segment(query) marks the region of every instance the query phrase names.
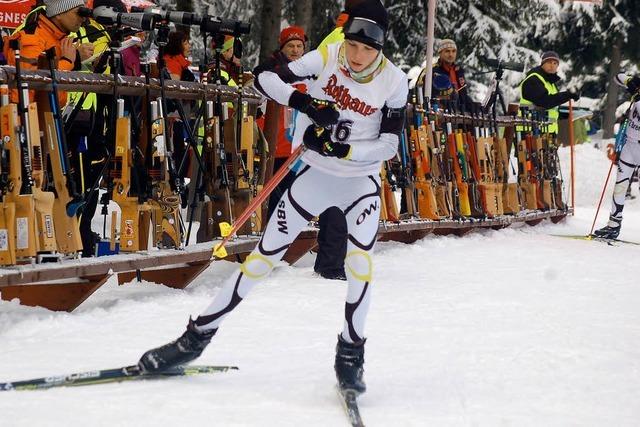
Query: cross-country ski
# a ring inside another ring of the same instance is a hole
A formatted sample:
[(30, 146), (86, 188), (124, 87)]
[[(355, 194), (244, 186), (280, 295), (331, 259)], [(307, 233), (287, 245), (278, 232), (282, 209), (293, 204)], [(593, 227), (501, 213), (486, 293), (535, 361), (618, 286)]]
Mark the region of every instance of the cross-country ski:
[(80, 386), (113, 383), (135, 380), (143, 380), (216, 373), (232, 370), (236, 370), (239, 368), (232, 366), (201, 366), (195, 365), (175, 367), (160, 374), (146, 374), (140, 369), (138, 365), (132, 365), (119, 368), (82, 372), (64, 375), (51, 376), (26, 380), (7, 382), (0, 382), (0, 391), (11, 391), (40, 390), (58, 387)]

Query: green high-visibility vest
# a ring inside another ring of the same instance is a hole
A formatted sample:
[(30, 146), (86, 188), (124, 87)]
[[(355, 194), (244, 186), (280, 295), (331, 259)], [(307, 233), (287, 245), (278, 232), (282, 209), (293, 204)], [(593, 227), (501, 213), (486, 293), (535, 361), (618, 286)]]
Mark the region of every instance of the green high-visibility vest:
[[(81, 43), (92, 43), (98, 52), (104, 51), (110, 41), (110, 37), (105, 33), (97, 36), (93, 33), (91, 41), (87, 34), (92, 31), (104, 30), (103, 26), (92, 20), (91, 20), (89, 24), (92, 28), (88, 33), (86, 26), (80, 27), (77, 33), (71, 33), (69, 37), (77, 37)], [(97, 106), (97, 95), (92, 92), (87, 92), (81, 108), (83, 110), (95, 110)], [(68, 104), (76, 104), (82, 98), (83, 92), (67, 92), (68, 100)], [(82, 72), (92, 72), (89, 67), (85, 66)], [(108, 67), (105, 73), (108, 73)]]
[[(531, 73), (520, 83), (519, 87), (521, 95), (520, 104), (522, 106), (529, 106), (534, 105), (532, 102), (526, 99), (522, 96), (522, 86), (529, 78), (534, 77), (538, 78), (543, 84), (549, 95), (553, 95), (558, 93), (558, 90), (555, 84), (547, 81), (541, 74), (537, 73)], [(559, 109), (557, 106), (547, 110), (549, 120), (551, 123), (548, 128), (549, 133), (558, 133), (558, 127)]]

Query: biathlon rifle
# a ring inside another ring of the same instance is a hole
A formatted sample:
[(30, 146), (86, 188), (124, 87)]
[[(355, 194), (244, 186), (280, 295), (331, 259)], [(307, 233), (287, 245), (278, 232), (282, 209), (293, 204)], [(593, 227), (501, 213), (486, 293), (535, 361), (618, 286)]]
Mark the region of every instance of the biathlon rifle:
[(67, 215), (71, 217), (79, 214), (84, 202), (77, 191), (75, 170), (71, 164), (70, 159), (71, 154), (68, 149), (63, 121), (60, 110), (58, 87), (56, 75), (56, 52), (54, 46), (46, 51), (46, 55), (49, 65), (52, 89), (49, 93), (49, 102), (55, 126), (55, 131), (57, 135), (58, 145), (58, 149), (60, 153), (60, 162), (63, 174), (65, 177), (67, 191), (71, 199), (66, 206)]

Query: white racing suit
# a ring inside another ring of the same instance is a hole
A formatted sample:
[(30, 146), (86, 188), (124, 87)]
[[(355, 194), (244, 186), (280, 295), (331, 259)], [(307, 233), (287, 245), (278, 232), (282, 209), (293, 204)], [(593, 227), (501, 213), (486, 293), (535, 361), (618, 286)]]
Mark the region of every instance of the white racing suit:
[[(617, 164), (617, 173), (611, 210), (611, 217), (615, 219), (617, 223), (621, 223), (626, 194), (631, 182), (631, 178), (634, 172), (640, 165), (640, 101), (633, 102), (628, 112), (628, 123), (625, 136), (626, 141), (621, 151)], [(616, 79), (618, 83), (626, 87), (626, 83), (630, 78), (623, 74), (619, 74)], [(608, 224), (614, 226), (618, 224)]]
[[(397, 152), (399, 137), (403, 125), (408, 86), (406, 75), (385, 58), (376, 76), (367, 83), (357, 83), (345, 73), (338, 58), (341, 53), (342, 42), (309, 53), (280, 70), (265, 70), (256, 74), (256, 87), (269, 97), (282, 104), (287, 104), (294, 89), (288, 84), (311, 77), (316, 81), (309, 86), (308, 92), (311, 97), (335, 102), (340, 110), (340, 120), (331, 132), (333, 141), (352, 145), (349, 160), (323, 156), (308, 150), (302, 157), (302, 164), (290, 188), (280, 199), (259, 243), (236, 272), (229, 277), (212, 303), (195, 321), (196, 327), (203, 332), (217, 329), (224, 318), (244, 299), (254, 286), (267, 277), (299, 233), (311, 219), (334, 205), (344, 212), (349, 230), (345, 266), (348, 283), (342, 339), (350, 343), (364, 340), (364, 327), (370, 301), (373, 269), (371, 254), (377, 234), (381, 204), (379, 199), (381, 162), (394, 156)], [(312, 121), (304, 114), (298, 114), (293, 144), (294, 148), (302, 142), (302, 136)]]

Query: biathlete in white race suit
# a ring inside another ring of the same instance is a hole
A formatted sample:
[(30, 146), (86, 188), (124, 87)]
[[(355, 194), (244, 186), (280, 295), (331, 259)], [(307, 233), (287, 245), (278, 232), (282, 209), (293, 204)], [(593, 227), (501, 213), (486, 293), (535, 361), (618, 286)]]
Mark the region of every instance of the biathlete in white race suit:
[(640, 90), (640, 77), (637, 76), (631, 77), (622, 73), (615, 76), (615, 81), (621, 86), (626, 88), (628, 92), (632, 95), (631, 104), (626, 118), (627, 122), (625, 133), (621, 135), (623, 145), (617, 160), (617, 174), (609, 220), (606, 226), (594, 232), (594, 236), (611, 239), (616, 239), (619, 235), (621, 229), (622, 215), (627, 191), (631, 183), (630, 179), (635, 171), (640, 167), (640, 98), (638, 94)]
[[(189, 321), (186, 332), (175, 341), (145, 353), (138, 364), (147, 372), (159, 372), (197, 358), (216, 333), (221, 322), (247, 295), (254, 286), (267, 277), (299, 233), (312, 218), (332, 206), (336, 206), (344, 212), (348, 226), (348, 245), (345, 263), (348, 286), (344, 315), (344, 327), (338, 338), (335, 363), (336, 373), (340, 386), (364, 393), (363, 370), (365, 336), (364, 329), (371, 296), (373, 266), (371, 256), (377, 234), (381, 204), (379, 199), (381, 163), (396, 154), (404, 123), (408, 86), (407, 76), (381, 53), (388, 25), (387, 12), (379, 0), (366, 0), (354, 9), (344, 29), (346, 40), (308, 53), (296, 61), (270, 69), (256, 68), (256, 87), (271, 99), (299, 110), (293, 146), (304, 144), (307, 149), (303, 155), (294, 181), (279, 201), (259, 243), (236, 272), (229, 277), (212, 303), (197, 319)], [(309, 87), (307, 95), (297, 91), (289, 84), (310, 78), (316, 79)]]

